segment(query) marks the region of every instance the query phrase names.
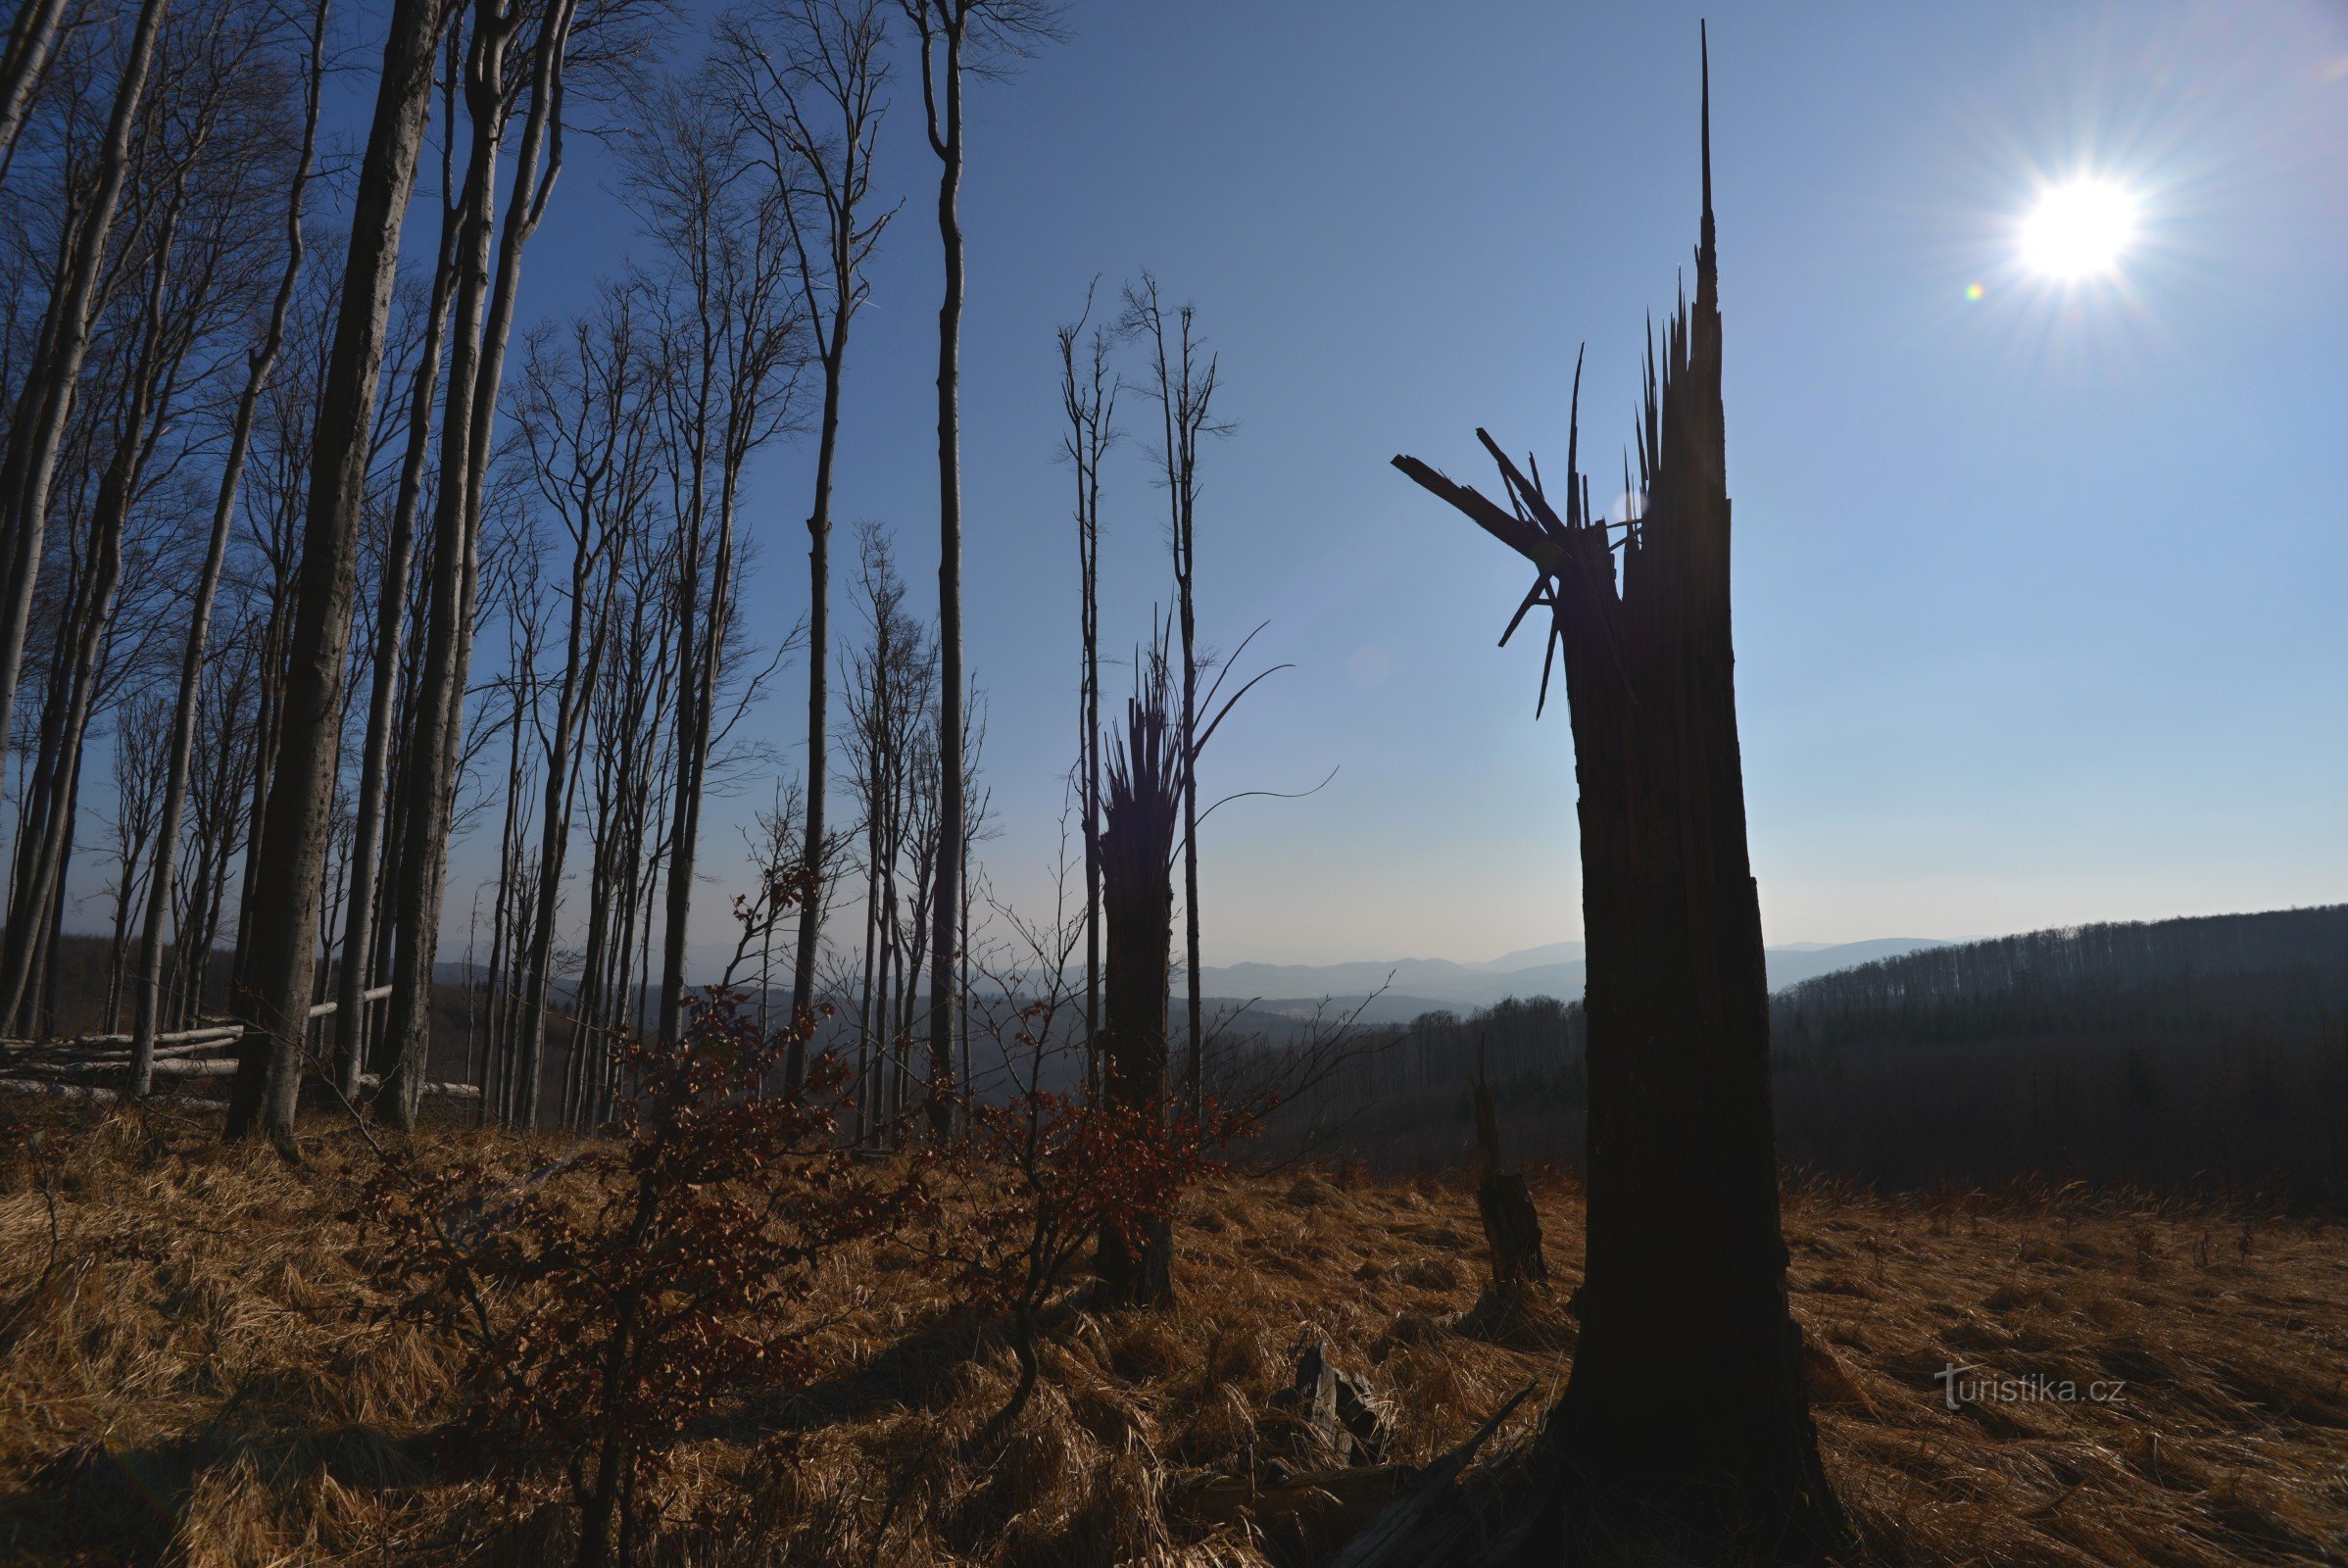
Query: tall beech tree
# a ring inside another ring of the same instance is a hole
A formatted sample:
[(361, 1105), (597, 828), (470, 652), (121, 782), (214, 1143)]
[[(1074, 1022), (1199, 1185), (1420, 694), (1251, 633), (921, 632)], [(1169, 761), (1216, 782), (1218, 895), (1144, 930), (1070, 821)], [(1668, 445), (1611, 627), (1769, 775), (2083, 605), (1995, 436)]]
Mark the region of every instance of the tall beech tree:
[(563, 592), (564, 615), (564, 659), (553, 688), (553, 726), (539, 725), (545, 760), (535, 889), (518, 967), (521, 996), (515, 1043), (520, 1093), (517, 1118), (528, 1128), (538, 1124), (561, 889), (572, 825), (581, 747), (587, 731), (588, 705), (608, 645), (627, 531), (642, 520), (653, 486), (652, 420), (646, 413), (651, 368), (636, 329), (632, 290), (611, 289), (597, 312), (572, 322), (565, 345), (535, 337), (529, 346), (529, 374), (516, 422), (543, 512), (553, 513), (571, 548)]
[[(887, 74), (879, 0), (771, 0), (731, 16), (721, 24), (721, 63), (733, 85), (735, 109), (786, 194), (783, 204), (802, 308), (816, 338), (822, 384), (809, 533), (808, 685), (804, 826), (799, 841), (819, 886), (800, 901), (789, 1015), (796, 1021), (812, 1007), (825, 895), (821, 883), (832, 863), (825, 826), (829, 636), (829, 541), (842, 389), (851, 323), (867, 293), (864, 266), (893, 211), (871, 216), (865, 210)], [(797, 1095), (804, 1078), (809, 1030), (794, 1028), (786, 1057), (786, 1092)]]
[(1576, 758), (1588, 956), (1588, 1222), (1579, 1345), (1568, 1386), (1547, 1421), (1546, 1440), (1585, 1484), (1561, 1504), (1577, 1537), (1629, 1503), (1695, 1539), (1702, 1556), (1795, 1560), (1831, 1555), (1849, 1542), (1849, 1529), (1823, 1472), (1808, 1403), (1802, 1338), (1788, 1308), (1771, 1099), (1769, 1014), (1757, 892), (1750, 870), (1735, 701), (1731, 624), (1731, 509), (1727, 491), (1707, 81), (1696, 294), (1672, 319), (1659, 370), (1650, 363), (1638, 441), (1646, 507), (1610, 544), (1610, 526), (1591, 507), (1571, 429), (1563, 495), (1556, 501), (1479, 429), (1502, 475), (1506, 507), (1408, 457), (1394, 465), (1530, 561), (1538, 575), (1509, 629), (1537, 607), (1548, 610), (1548, 652), (1562, 653)]
[(34, 760), (23, 803), (8, 939), (0, 948), (0, 1016), (34, 994), (50, 962), (71, 871), (85, 748), (125, 679), (141, 685), (154, 673), (138, 651), (163, 645), (156, 566), (175, 553), (178, 514), (193, 510), (193, 486), (173, 479), (199, 450), (207, 401), (224, 378), (213, 369), (245, 329), (274, 246), (275, 226), (256, 197), (282, 181), (292, 69), (281, 24), (270, 14), (186, 9), (174, 16), (156, 51), (107, 296), (76, 415), (67, 486), (56, 492), (64, 554), (47, 564), (65, 593), (41, 596), (56, 618), (43, 624), (38, 661), (48, 673)]
[(170, 734), (155, 860), (148, 882), (134, 984), (136, 994), (130, 1093), (141, 1098), (150, 1092), (162, 1005), (164, 935), (171, 911), (179, 837), (193, 764), (204, 665), (210, 650), (211, 624), (257, 418), (279, 358), (306, 257), (303, 213), (315, 156), (323, 80), (328, 0), (319, 0), (311, 20), (300, 146), (286, 193), (284, 261), (230, 421), (203, 556), (189, 608)]
[(1101, 783), (1098, 589), (1101, 472), (1106, 454), (1115, 441), (1114, 413), (1117, 379), (1110, 368), (1110, 333), (1097, 326), (1087, 343), (1081, 370), (1078, 347), (1093, 309), (1093, 293), (1089, 289), (1085, 311), (1074, 323), (1061, 325), (1056, 336), (1061, 368), (1060, 393), (1068, 424), (1062, 436), (1063, 452), (1074, 473), (1080, 595), (1079, 789), (1085, 858), (1085, 931), (1086, 980), (1084, 1009), (1089, 1073), (1097, 1070), (1096, 1044), (1100, 1031), (1100, 973), (1101, 960), (1100, 846)]
[(722, 728), (718, 715), (723, 674), (743, 651), (736, 614), (744, 551), (740, 487), (747, 465), (793, 417), (805, 339), (788, 237), (790, 191), (752, 155), (752, 137), (728, 102), (723, 72), (714, 63), (672, 85), (650, 102), (632, 145), (629, 194), (663, 255), (651, 299), (664, 365), (655, 410), (662, 427), (672, 512), (677, 526), (676, 786), (670, 799), (658, 1027), (673, 1041), (684, 1024), (688, 927), (710, 762)]
[[(471, 138), (462, 198), (455, 301), (433, 518), (431, 603), (407, 769), (404, 829), (397, 887), (393, 989), (386, 1019), (386, 1070), (376, 1111), (393, 1126), (413, 1126), (426, 1073), (443, 888), (463, 752), (464, 709), (479, 586), (481, 536), (496, 413), (525, 247), (541, 223), (562, 171), (565, 71), (577, 0), (547, 0), (533, 13), (514, 0), (473, 0), (464, 92)], [(514, 185), (500, 218), (496, 183), (516, 90), (522, 95), (522, 125), (513, 153)], [(516, 80), (507, 78), (509, 50), (522, 41)]]
[(339, 751), (342, 699), (360, 520), (401, 236), (425, 130), (437, 42), (453, 0), (392, 0), (372, 118), (360, 164), (332, 344), (316, 415), (291, 663), (262, 834), (254, 847), (256, 898), (246, 911), (236, 1004), (253, 1032), (242, 1046), (225, 1130), (232, 1141), (264, 1128), (289, 1157), (317, 950), (320, 895)]
[(357, 1098), (366, 1064), (369, 1017), (362, 1000), (371, 985), (380, 947), (385, 830), (392, 808), (394, 726), (417, 532), (432, 443), (432, 416), (438, 394), (456, 279), (455, 249), (461, 228), (454, 171), (458, 63), (453, 57), (443, 74), (442, 219), (416, 360), (411, 376), (404, 451), (376, 588), (374, 643), (358, 790), (334, 1028), (334, 1056), (344, 1098)]
[(10, 428), (4, 464), (0, 464), (0, 524), (5, 524), (5, 575), (0, 577), (0, 738), (13, 734), (15, 704), (60, 455), (89, 349), (100, 280), (133, 154), (132, 145), (168, 10), (167, 0), (141, 0), (127, 44), (86, 200), (68, 216), (68, 250), (40, 329), (39, 350), (24, 379)]
[(60, 24), (68, 8), (68, 0), (22, 0), (0, 56), (0, 176), (4, 174), (12, 160), (13, 151), (53, 52)]
[[(940, 511), (939, 614), (940, 693), (936, 754), (943, 759), (962, 757), (965, 690), (961, 633), (960, 330), (966, 279), (958, 198), (964, 162), (964, 90), (966, 74), (1000, 75), (1034, 47), (1057, 36), (1058, 11), (1042, 0), (900, 0), (917, 35), (927, 140), (940, 165), (936, 212), (946, 274), (940, 311), (937, 386)], [(942, 854), (932, 917), (928, 1036), (931, 1062), (933, 1130), (941, 1136), (951, 1133), (954, 1029), (959, 1010), (954, 995), (960, 854)], [(945, 768), (940, 801), (940, 842), (960, 847), (966, 840), (966, 807), (961, 769)]]

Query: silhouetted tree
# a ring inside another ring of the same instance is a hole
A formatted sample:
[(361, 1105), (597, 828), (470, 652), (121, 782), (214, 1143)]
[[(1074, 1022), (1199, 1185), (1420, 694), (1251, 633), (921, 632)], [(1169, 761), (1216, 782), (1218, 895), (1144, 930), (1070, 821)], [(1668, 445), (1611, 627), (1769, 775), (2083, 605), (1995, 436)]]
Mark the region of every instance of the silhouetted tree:
[[(1184, 770), (1182, 742), (1168, 720), (1169, 675), (1162, 644), (1154, 644), (1137, 662), (1137, 694), (1128, 701), (1124, 731), (1110, 747), (1100, 856), (1107, 941), (1099, 1069), (1103, 1100), (1131, 1116), (1163, 1119), (1169, 1110), (1167, 1013), (1172, 911), (1171, 868), (1182, 816)], [(1097, 1264), (1110, 1297), (1134, 1305), (1156, 1305), (1171, 1300), (1171, 1217), (1151, 1216), (1141, 1226), (1138, 1244), (1116, 1225), (1101, 1228)]]
[[(844, 373), (851, 324), (868, 290), (863, 270), (893, 210), (873, 217), (864, 210), (888, 74), (881, 50), (886, 39), (878, 0), (764, 0), (721, 24), (721, 68), (731, 81), (735, 108), (786, 194), (783, 206), (802, 309), (815, 334), (823, 381), (809, 529), (808, 684), (805, 821), (800, 839), (815, 876), (827, 877), (833, 857), (825, 830), (829, 619), (828, 544)], [(795, 1020), (814, 1006), (815, 970), (825, 900), (821, 888), (800, 900), (790, 1014)], [(796, 1094), (804, 1077), (808, 1030), (796, 1030), (786, 1063), (786, 1093)]]
[[(936, 754), (942, 758), (961, 758), (965, 681), (962, 662), (959, 383), (960, 329), (965, 280), (958, 200), (964, 161), (963, 93), (966, 74), (999, 74), (1033, 47), (1057, 35), (1057, 12), (1043, 0), (900, 0), (917, 35), (927, 138), (940, 164), (937, 218), (944, 258), (944, 295), (939, 313), (938, 429), (941, 545), (939, 574), (940, 695)], [(958, 1011), (954, 997), (959, 854), (940, 856), (939, 881), (932, 913), (929, 1029), (933, 1127), (940, 1135), (951, 1131), (954, 1033)], [(941, 793), (939, 841), (958, 846), (967, 840), (962, 770), (947, 767)]]
[(1088, 1072), (1096, 1072), (1095, 1044), (1100, 1031), (1099, 987), (1101, 956), (1100, 839), (1101, 784), (1098, 587), (1101, 464), (1116, 435), (1113, 420), (1117, 382), (1109, 368), (1109, 332), (1097, 327), (1088, 342), (1084, 368), (1080, 372), (1078, 346), (1093, 308), (1093, 291), (1088, 289), (1087, 307), (1076, 322), (1058, 328), (1062, 406), (1068, 419), (1062, 447), (1074, 472), (1080, 583), (1080, 713), (1079, 789), (1084, 845), (1086, 981), (1084, 1003)]
[(1569, 1518), (1583, 1532), (1628, 1497), (1707, 1544), (1705, 1551), (1779, 1560), (1832, 1554), (1850, 1537), (1821, 1465), (1809, 1409), (1801, 1335), (1788, 1310), (1772, 1112), (1768, 997), (1757, 896), (1748, 858), (1733, 675), (1730, 546), (1707, 91), (1696, 296), (1672, 321), (1659, 375), (1650, 365), (1639, 445), (1647, 505), (1616, 544), (1590, 503), (1570, 437), (1562, 509), (1480, 430), (1505, 480), (1506, 509), (1407, 457), (1395, 465), (1535, 564), (1538, 578), (1517, 616), (1545, 606), (1566, 673), (1578, 776), (1588, 958), (1589, 1086), (1587, 1268), (1579, 1296), (1581, 1335), (1568, 1387), (1549, 1418), (1546, 1437), (1586, 1482)]
[(4, 52), (0, 52), (0, 176), (5, 176), (19, 135), (52, 55), (61, 21), (68, 7), (68, 0), (23, 0), (10, 30)]
[(1200, 814), (1197, 794), (1200, 662), (1196, 634), (1196, 510), (1200, 439), (1227, 433), (1230, 426), (1214, 421), (1211, 411), (1220, 361), (1202, 354), (1192, 306), (1186, 304), (1169, 313), (1161, 302), (1156, 279), (1145, 271), (1140, 284), (1126, 289), (1125, 330), (1145, 340), (1150, 358), (1144, 392), (1160, 406), (1163, 435), (1157, 456), (1161, 481), (1167, 492), (1181, 651), (1180, 743), (1183, 754), (1183, 850), (1188, 1050), (1185, 1078), (1194, 1117), (1202, 1115), (1204, 1087), (1200, 946), (1197, 836)]

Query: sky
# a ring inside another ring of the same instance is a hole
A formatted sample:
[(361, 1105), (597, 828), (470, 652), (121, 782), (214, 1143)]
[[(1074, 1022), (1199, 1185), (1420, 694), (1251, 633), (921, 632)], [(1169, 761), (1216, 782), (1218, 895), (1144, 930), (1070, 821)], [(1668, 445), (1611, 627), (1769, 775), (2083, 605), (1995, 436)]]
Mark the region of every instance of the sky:
[[(2348, 8), (2123, 4), (1720, 6), (1709, 20), (1740, 718), (1754, 864), (1771, 943), (1995, 934), (2051, 925), (2335, 902), (2348, 896), (2347, 506), (2340, 462), (2348, 416)], [(988, 696), (989, 881), (1010, 903), (1049, 902), (1077, 716), (1077, 559), (1058, 412), (1053, 328), (1147, 268), (1198, 316), (1221, 362), (1217, 410), (1237, 427), (1205, 452), (1198, 532), (1200, 635), (1221, 650), (1263, 622), (1247, 660), (1284, 664), (1228, 722), (1200, 769), (1207, 794), (1327, 786), (1305, 799), (1238, 801), (1200, 834), (1205, 961), (1489, 956), (1582, 935), (1571, 739), (1561, 700), (1536, 722), (1541, 636), (1493, 645), (1528, 581), (1522, 563), (1388, 466), (1399, 451), (1489, 488), (1475, 427), (1562, 466), (1574, 354), (1587, 345), (1583, 444), (1602, 484), (1628, 435), (1647, 317), (1668, 312), (1696, 236), (1698, 10), (1482, 0), (1143, 4), (1076, 0), (1067, 40), (969, 97), (964, 416), (966, 660)], [(935, 593), (934, 336), (941, 272), (917, 80), (902, 59), (877, 177), (905, 203), (886, 233), (849, 365), (837, 517), (891, 523), (919, 605)], [(1129, 391), (1104, 501), (1103, 649), (1130, 649), (1171, 593), (1163, 494), (1150, 485), (1143, 401)], [(632, 228), (608, 155), (582, 143), (525, 266), (524, 318), (578, 309)], [(2109, 277), (2062, 284), (2021, 265), (2020, 225), (2038, 189), (2086, 172), (2130, 192), (2139, 230)], [(760, 458), (745, 513), (764, 551), (748, 606), (769, 637), (803, 613), (809, 445)], [(696, 940), (722, 941), (754, 783), (714, 808)], [(806, 668), (795, 664), (754, 723), (795, 758)], [(453, 904), (484, 864), (460, 855)]]

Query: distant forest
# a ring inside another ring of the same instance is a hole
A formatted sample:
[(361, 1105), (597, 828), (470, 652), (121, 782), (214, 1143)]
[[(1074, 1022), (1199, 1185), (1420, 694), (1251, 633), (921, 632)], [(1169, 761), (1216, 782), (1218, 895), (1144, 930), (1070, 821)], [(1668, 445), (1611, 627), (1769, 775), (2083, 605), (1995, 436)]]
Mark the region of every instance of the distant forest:
[[(1811, 979), (1778, 993), (1772, 1003), (1779, 1149), (1785, 1164), (1894, 1187), (1985, 1186), (2024, 1176), (2250, 1195), (2292, 1205), (2332, 1205), (2348, 1195), (2348, 905), (2284, 911), (2062, 928), (1924, 951)], [(1583, 1144), (1585, 1030), (1581, 1003), (1538, 998), (1459, 1015), (1442, 1010), (1385, 1030), (1278, 1121), (1281, 1145), (1363, 1158), (1382, 1168), (1449, 1168), (1470, 1162), (1475, 1149), (1470, 1085), (1480, 1070), (1495, 1088), (1512, 1155), (1575, 1166)]]

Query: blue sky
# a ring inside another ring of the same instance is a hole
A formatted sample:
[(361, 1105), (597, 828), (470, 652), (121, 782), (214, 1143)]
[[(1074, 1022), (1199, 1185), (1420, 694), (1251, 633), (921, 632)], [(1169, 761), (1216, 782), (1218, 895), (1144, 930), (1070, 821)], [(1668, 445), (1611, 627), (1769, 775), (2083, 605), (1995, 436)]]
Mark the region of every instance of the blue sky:
[[(1772, 942), (1996, 933), (2052, 924), (2331, 902), (2348, 895), (2348, 648), (2338, 609), (2348, 578), (2348, 304), (2339, 258), (2348, 252), (2348, 13), (2336, 7), (2132, 4), (1718, 7), (1711, 38), (1742, 731), (1754, 858)], [(1202, 770), (1210, 792), (1329, 786), (1308, 800), (1235, 804), (1202, 834), (1206, 960), (1490, 956), (1582, 933), (1570, 737), (1561, 705), (1534, 722), (1540, 637), (1492, 646), (1526, 583), (1515, 560), (1388, 467), (1399, 450), (1483, 483), (1475, 425), (1561, 465), (1573, 354), (1588, 343), (1584, 444), (1603, 476), (1627, 434), (1646, 313), (1667, 311), (1696, 228), (1696, 10), (1676, 5), (1075, 3), (1069, 40), (970, 100), (965, 356), (966, 653), (993, 713), (986, 766), (1003, 831), (984, 857), (1003, 897), (1043, 897), (1075, 736), (1076, 573), (1052, 339), (1099, 273), (1107, 292), (1145, 267), (1200, 312), (1238, 431), (1207, 452), (1198, 529), (1201, 632), (1224, 648), (1261, 620), (1264, 659), (1290, 662), (1229, 723)], [(850, 368), (838, 516), (891, 521), (919, 597), (934, 586), (933, 338), (940, 273), (916, 81), (900, 75), (879, 178), (906, 202), (887, 236)], [(2127, 183), (2140, 202), (2140, 234), (2112, 279), (2066, 288), (2019, 268), (2016, 228), (2037, 183), (2088, 170)], [(580, 147), (526, 267), (525, 319), (580, 305), (630, 227), (599, 152)], [(1103, 644), (1128, 648), (1170, 593), (1162, 502), (1135, 438), (1107, 475)], [(765, 548), (753, 612), (777, 628), (801, 613), (809, 451), (791, 446), (759, 462), (747, 512)], [(764, 790), (719, 808), (696, 937), (722, 937), (736, 821)], [(758, 720), (793, 752), (801, 665)]]

